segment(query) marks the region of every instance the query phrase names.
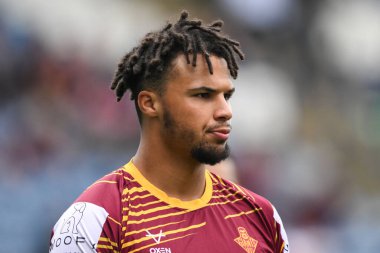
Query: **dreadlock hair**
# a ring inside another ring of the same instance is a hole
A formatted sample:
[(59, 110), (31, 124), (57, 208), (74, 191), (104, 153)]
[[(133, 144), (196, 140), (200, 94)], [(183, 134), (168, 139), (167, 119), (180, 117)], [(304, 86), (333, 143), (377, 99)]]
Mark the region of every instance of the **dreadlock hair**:
[(168, 69), (173, 59), (181, 53), (185, 55), (187, 63), (195, 67), (197, 63), (197, 54), (202, 54), (206, 61), (210, 74), (213, 74), (213, 67), (210, 60), (211, 54), (225, 59), (231, 76), (236, 79), (238, 70), (238, 66), (235, 57), (236, 53), (243, 61), (244, 55), (239, 48), (239, 42), (231, 39), (221, 33), (221, 29), (223, 25), (223, 21), (217, 20), (207, 25), (203, 25), (201, 20), (196, 19), (188, 20), (188, 11), (182, 11), (180, 18), (175, 24), (168, 23), (161, 31), (147, 33), (139, 45), (135, 47), (122, 58), (118, 66), (112, 82), (111, 89), (115, 90), (117, 101), (120, 101), (126, 91), (130, 89), (131, 95), (130, 99), (135, 101), (135, 105), (139, 120), (141, 124), (141, 112), (137, 103), (137, 98), (140, 91), (148, 89), (156, 91), (161, 95), (165, 88), (163, 84), (168, 73)]

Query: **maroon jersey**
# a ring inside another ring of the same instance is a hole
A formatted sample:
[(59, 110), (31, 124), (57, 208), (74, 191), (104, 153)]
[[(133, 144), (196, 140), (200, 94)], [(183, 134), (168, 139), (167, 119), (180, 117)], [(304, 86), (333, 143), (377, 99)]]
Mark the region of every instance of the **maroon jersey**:
[(145, 179), (133, 163), (130, 162), (123, 167), (97, 181), (87, 189), (61, 217), (54, 227), (51, 239), (50, 252), (57, 253), (95, 252), (132, 253), (136, 252), (153, 253), (205, 252), (216, 253), (220, 252), (249, 253), (289, 253), (289, 247), (287, 237), (278, 213), (268, 200), (235, 184), (206, 171), (206, 185), (204, 193), (200, 199), (185, 201), (170, 197)]

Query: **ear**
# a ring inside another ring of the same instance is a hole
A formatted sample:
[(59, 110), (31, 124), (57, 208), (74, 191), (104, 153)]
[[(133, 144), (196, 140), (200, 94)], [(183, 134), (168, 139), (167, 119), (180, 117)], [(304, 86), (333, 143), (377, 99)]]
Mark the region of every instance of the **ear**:
[(160, 114), (161, 106), (159, 98), (157, 94), (151, 91), (144, 90), (139, 93), (139, 94), (137, 98), (138, 105), (142, 113), (148, 117), (156, 117)]

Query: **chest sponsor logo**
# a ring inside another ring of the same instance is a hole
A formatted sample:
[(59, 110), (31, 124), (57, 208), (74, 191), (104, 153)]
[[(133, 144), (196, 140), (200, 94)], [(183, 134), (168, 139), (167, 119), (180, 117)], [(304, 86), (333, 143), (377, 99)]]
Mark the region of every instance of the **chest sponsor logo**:
[(172, 252), (170, 248), (150, 248), (149, 252), (152, 253), (172, 253)]
[(150, 230), (146, 230), (147, 234), (146, 235), (147, 237), (151, 237), (156, 243), (157, 244), (159, 244), (161, 240), (162, 237), (165, 237), (165, 234), (162, 233), (162, 231), (161, 229), (159, 234), (153, 234), (148, 231)]
[(235, 238), (234, 241), (240, 246), (248, 253), (255, 253), (257, 247), (258, 241), (249, 236), (249, 235), (245, 228), (243, 227), (238, 227), (238, 229), (239, 237)]
[[(165, 235), (162, 231), (162, 230), (157, 234), (153, 234), (148, 230), (146, 230), (147, 234), (146, 233), (146, 237), (150, 237), (154, 240), (156, 244), (160, 244), (162, 238), (166, 236)], [(172, 252), (170, 248), (150, 248), (149, 251), (151, 253), (170, 253)]]

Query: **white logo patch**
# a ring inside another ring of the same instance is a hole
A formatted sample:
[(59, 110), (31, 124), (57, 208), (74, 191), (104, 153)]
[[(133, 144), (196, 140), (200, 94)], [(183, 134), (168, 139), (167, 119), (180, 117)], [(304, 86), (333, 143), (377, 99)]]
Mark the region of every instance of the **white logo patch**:
[(84, 252), (96, 252), (96, 247), (105, 222), (108, 215), (104, 208), (98, 206), (87, 202), (77, 202), (69, 207), (60, 218), (54, 227), (54, 234), (51, 240), (49, 253), (62, 253), (71, 252), (75, 253)]

